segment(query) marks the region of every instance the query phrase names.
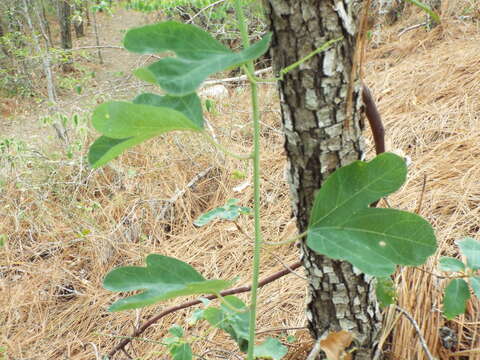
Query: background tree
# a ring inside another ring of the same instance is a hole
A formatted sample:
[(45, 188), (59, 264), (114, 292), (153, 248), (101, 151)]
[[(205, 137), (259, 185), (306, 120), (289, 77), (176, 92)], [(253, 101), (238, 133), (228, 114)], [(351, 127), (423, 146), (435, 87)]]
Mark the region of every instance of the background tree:
[[(58, 16), (60, 28), (61, 48), (67, 50), (71, 49), (72, 47), (71, 19), (71, 7), (70, 3), (66, 0), (58, 0), (57, 6)], [(62, 68), (64, 72), (72, 71), (73, 67), (70, 60), (63, 64)]]
[(74, 14), (72, 17), (72, 22), (75, 32), (77, 38), (85, 36), (84, 27), (84, 16), (85, 8), (83, 5), (83, 1), (78, 0), (74, 2)]
[[(355, 86), (351, 89), (357, 30), (356, 25), (361, 1), (339, 2), (331, 0), (306, 0), (302, 1), (270, 0), (267, 4), (267, 11), (273, 36), (272, 49), (274, 68), (278, 71), (304, 57), (326, 42), (344, 36), (343, 40), (326, 51), (319, 54), (295, 70), (288, 73), (279, 84), (283, 124), (285, 135), (285, 146), (289, 167), (288, 173), (294, 212), (300, 234), (306, 230), (315, 192), (319, 189), (326, 178), (337, 168), (362, 158), (364, 147), (361, 135), (361, 88), (357, 78), (353, 77)], [(355, 359), (374, 359), (374, 345), (381, 323), (374, 296), (372, 283), (363, 275), (355, 271), (349, 263), (329, 259), (312, 251), (302, 242), (302, 260), (308, 276), (307, 317), (312, 335), (317, 339), (331, 331), (346, 330), (353, 333), (358, 342), (357, 349), (354, 353)], [(347, 99), (349, 91), (353, 91), (351, 111), (347, 111)]]
[(71, 21), (71, 6), (67, 0), (58, 0), (57, 6), (59, 22), (60, 27), (61, 47), (64, 49), (72, 49)]

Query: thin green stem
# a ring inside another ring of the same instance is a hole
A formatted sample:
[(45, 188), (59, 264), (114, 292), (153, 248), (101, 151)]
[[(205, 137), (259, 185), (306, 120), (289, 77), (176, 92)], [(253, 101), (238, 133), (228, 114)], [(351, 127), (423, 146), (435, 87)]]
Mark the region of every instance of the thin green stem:
[[(262, 239), (260, 221), (260, 116), (258, 96), (258, 87), (254, 75), (254, 68), (253, 61), (246, 63), (246, 71), (251, 87), (251, 95), (253, 122), (253, 142), (254, 146), (253, 155), (253, 175), (254, 197), (254, 227), (255, 231), (254, 252), (250, 310), (249, 333), (249, 343), (247, 355), (247, 360), (254, 360), (254, 354), (257, 300), (260, 266), (260, 260), (262, 243)], [(248, 30), (245, 22), (245, 18), (240, 0), (235, 0), (234, 4), (239, 28), (241, 35), (244, 49), (249, 46)]]
[(228, 156), (229, 156), (236, 159), (246, 161), (244, 160), (249, 160), (253, 158), (253, 154), (245, 155), (232, 152), (225, 147), (221, 144), (215, 141), (209, 134), (204, 131), (201, 133), (205, 140), (211, 144), (216, 148)]
[(336, 39), (333, 39), (328, 41), (318, 48), (307, 55), (301, 59), (290, 65), (281, 70), (279, 80), (282, 80), (284, 75), (302, 64), (317, 54), (327, 49), (333, 44), (343, 39), (343, 36)]

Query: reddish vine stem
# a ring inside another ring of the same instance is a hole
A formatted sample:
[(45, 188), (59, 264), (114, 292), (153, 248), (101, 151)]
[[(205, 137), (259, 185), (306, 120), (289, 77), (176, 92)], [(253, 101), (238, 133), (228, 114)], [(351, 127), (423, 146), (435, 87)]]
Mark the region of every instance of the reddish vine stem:
[[(367, 118), (373, 135), (375, 146), (376, 154), (378, 155), (385, 152), (385, 133), (382, 121), (374, 100), (369, 89), (366, 85), (362, 83), (362, 99), (366, 107), (365, 112)], [(378, 204), (379, 200), (378, 200), (369, 205), (372, 207), (376, 207)]]
[[(122, 340), (115, 348), (111, 350), (108, 356), (112, 357), (117, 351), (124, 350), (125, 346), (145, 331), (145, 330), (165, 316), (169, 314), (201, 303), (201, 300), (192, 300), (182, 304), (171, 307), (152, 317), (136, 330), (133, 333), (129, 338)], [(259, 287), (262, 287), (290, 273), (294, 270), (300, 267), (302, 263), (300, 261), (290, 265), (287, 269), (282, 270), (267, 277), (259, 282)], [(232, 289), (222, 291), (220, 296), (225, 296), (251, 291), (251, 285), (248, 285)], [(204, 297), (210, 300), (217, 298), (216, 294)]]
[(375, 146), (377, 156), (385, 151), (385, 133), (381, 118), (377, 108), (370, 91), (368, 87), (364, 84), (362, 84), (362, 98), (366, 108), (365, 112), (371, 128), (373, 135)]

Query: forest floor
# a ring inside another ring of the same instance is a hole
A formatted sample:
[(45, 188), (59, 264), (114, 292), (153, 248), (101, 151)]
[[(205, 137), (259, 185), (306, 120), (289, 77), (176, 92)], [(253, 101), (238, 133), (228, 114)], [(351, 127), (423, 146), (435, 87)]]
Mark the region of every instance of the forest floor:
[[(104, 64), (100, 65), (95, 51), (74, 55), (80, 66), (76, 79), (96, 73), (81, 83), (83, 91), (78, 95), (73, 87), (61, 89), (57, 110), (67, 117), (69, 143), (60, 141), (45, 116), (53, 117), (45, 101), (21, 101), (0, 124), (1, 138), (15, 143), (2, 150), (0, 161), (0, 235), (6, 239), (0, 254), (0, 303), (1, 309), (0, 347), (5, 347), (7, 359), (99, 359), (142, 323), (174, 302), (135, 311), (108, 313), (107, 306), (120, 297), (102, 288), (102, 279), (113, 267), (130, 264), (141, 265), (148, 253), (160, 253), (187, 261), (208, 278), (238, 278), (237, 285), (248, 284), (252, 248), (250, 241), (230, 223), (219, 222), (197, 229), (191, 223), (200, 214), (235, 198), (248, 207), (252, 200), (251, 173), (246, 169), (246, 180), (231, 175), (245, 168), (241, 161), (226, 159), (200, 140), (183, 135), (163, 136), (133, 149), (100, 170), (91, 170), (84, 160), (89, 145), (96, 136), (89, 123), (94, 105), (110, 99), (129, 99), (148, 87), (131, 76), (131, 70), (150, 60), (148, 56), (138, 56), (119, 49), (102, 49)], [(478, 237), (480, 226), (480, 56), (479, 16), (461, 17), (465, 1), (446, 1), (442, 11), (443, 24), (430, 31), (418, 27), (399, 36), (400, 30), (424, 21), (423, 15), (411, 6), (397, 24), (389, 26), (378, 25), (372, 29), (365, 65), (365, 79), (374, 94), (385, 123), (389, 149), (401, 151), (412, 159), (407, 184), (388, 199), (392, 207), (418, 212), (435, 226), (440, 251), (421, 269), (404, 269), (397, 273), (398, 303), (417, 320), (431, 352), (440, 359), (480, 359), (480, 302), (471, 299), (465, 315), (448, 322), (440, 314), (443, 282), (435, 275), (440, 255), (458, 256), (454, 241), (467, 236)], [(287, 239), (296, 233), (291, 215), (288, 186), (284, 178), (285, 160), (276, 87), (266, 84), (261, 86), (263, 171), (262, 202), (263, 231), (267, 241)], [(304, 359), (312, 344), (305, 326), (304, 306), (306, 285), (301, 272), (284, 277), (260, 290), (259, 329), (264, 335), (280, 337), (289, 347), (288, 359)], [(238, 358), (231, 341), (218, 331), (207, 331), (207, 327), (187, 327), (186, 322), (193, 308), (168, 315), (142, 335), (145, 340), (137, 340), (127, 350), (136, 359), (167, 359), (166, 350), (158, 343), (172, 324), (185, 325), (189, 336), (195, 337), (194, 352), (209, 359)], [(248, 125), (248, 89), (241, 84), (228, 87), (229, 98), (215, 101), (215, 110), (205, 114), (218, 139), (238, 152), (247, 152), (252, 142)], [(418, 337), (408, 320), (389, 308), (385, 314), (384, 348), (392, 359), (425, 359)], [(99, 15), (101, 44), (119, 46), (125, 30), (153, 21), (142, 14), (120, 9), (113, 16)], [(279, 248), (266, 247), (262, 259), (262, 278), (297, 261), (299, 254), (294, 244)], [(450, 350), (442, 346), (438, 329), (448, 326), (459, 340)], [(86, 37), (75, 42), (74, 47), (96, 45), (91, 26)], [(240, 227), (251, 233), (252, 218), (239, 219)], [(298, 339), (290, 344), (285, 339), (292, 334)], [(125, 359), (127, 355), (120, 353), (114, 358)], [(188, 184), (198, 177), (193, 187)]]

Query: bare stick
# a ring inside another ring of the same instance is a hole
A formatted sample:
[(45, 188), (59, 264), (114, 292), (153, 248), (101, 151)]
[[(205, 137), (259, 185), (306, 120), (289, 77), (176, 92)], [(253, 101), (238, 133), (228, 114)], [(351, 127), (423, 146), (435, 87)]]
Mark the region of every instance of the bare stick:
[(395, 309), (401, 313), (410, 321), (414, 328), (419, 338), (419, 340), (424, 351), (426, 355), (429, 360), (436, 360), (432, 355), (429, 350), (425, 340), (417, 323), (409, 313), (405, 310), (399, 306), (397, 306), (399, 305), (395, 306)]
[(427, 24), (427, 22), (422, 23), (418, 24), (402, 29), (398, 34), (399, 37), (406, 33), (407, 32), (423, 26), (426, 26)]
[(77, 51), (81, 50), (98, 49), (106, 48), (109, 49), (115, 49), (126, 50), (125, 48), (121, 46), (109, 45), (93, 45), (91, 46), (86, 46), (68, 49), (63, 49), (63, 51)]
[(196, 184), (207, 176), (215, 168), (211, 166), (194, 176), (190, 181), (183, 189), (177, 190), (171, 198), (167, 200), (166, 204), (162, 208), (157, 217), (157, 219), (163, 220), (167, 218), (172, 208), (179, 199), (190, 189), (196, 186)]
[(103, 64), (103, 59), (101, 51), (99, 47), (100, 46), (100, 42), (99, 38), (97, 22), (96, 11), (97, 10), (93, 9), (92, 13), (94, 25), (94, 31), (97, 47), (97, 52), (100, 63), (101, 64)]
[(307, 360), (316, 360), (321, 350), (321, 346), (320, 345), (321, 339), (318, 339), (315, 343), (311, 351), (306, 359)]
[(186, 22), (188, 24), (193, 22), (193, 20), (203, 12), (214, 6), (221, 3), (225, 1), (226, 0), (219, 0), (215, 2), (210, 4), (205, 7), (201, 9), (192, 17)]
[[(134, 331), (132, 335), (121, 342), (113, 349), (109, 352), (109, 357), (111, 357), (117, 352), (124, 349), (124, 347), (141, 334), (152, 325), (156, 323), (165, 316), (178, 310), (184, 309), (201, 303), (201, 300), (193, 300), (171, 307), (152, 317), (136, 330)], [(259, 282), (259, 287), (262, 287), (288, 274), (301, 266), (302, 262), (296, 262), (296, 263), (289, 265), (289, 269), (285, 269), (271, 275)], [(251, 291), (251, 285), (244, 286), (219, 292), (221, 296), (226, 296)], [(216, 299), (217, 295), (210, 295), (205, 298), (211, 300)]]
[(426, 188), (427, 176), (425, 173), (424, 175), (422, 187), (422, 189), (418, 205), (415, 211), (416, 214), (419, 214), (421, 210), (423, 202), (423, 200)]
[[(203, 88), (206, 85), (211, 85), (220, 83), (231, 82), (237, 82), (244, 81), (248, 80), (246, 75), (241, 76), (229, 78), (219, 79), (208, 80), (206, 81), (202, 84)], [(264, 73), (268, 72), (272, 70), (272, 66), (267, 68), (259, 70), (254, 73), (256, 75), (260, 75)]]

